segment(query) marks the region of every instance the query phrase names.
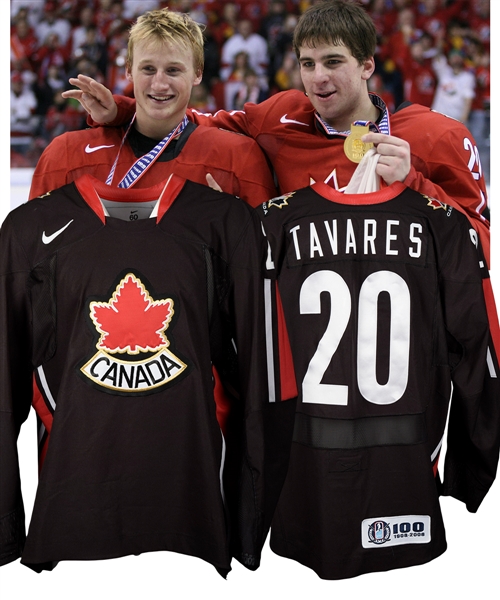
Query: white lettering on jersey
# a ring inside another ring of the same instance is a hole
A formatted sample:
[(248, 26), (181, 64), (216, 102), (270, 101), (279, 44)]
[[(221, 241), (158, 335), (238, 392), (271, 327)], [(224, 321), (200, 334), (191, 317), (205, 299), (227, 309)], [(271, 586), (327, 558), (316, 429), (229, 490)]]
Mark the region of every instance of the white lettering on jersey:
[(398, 250), (391, 249), (390, 245), (392, 240), (396, 241), (398, 236), (392, 233), (392, 226), (399, 226), (399, 221), (393, 220), (388, 220), (387, 223), (386, 247), (386, 255), (398, 255)]
[[(329, 221), (323, 221), (324, 228), (317, 222), (310, 221), (308, 226), (297, 225), (288, 230), (292, 237), (296, 260), (320, 259), (329, 254), (334, 257), (339, 256), (339, 228), (344, 226), (345, 241), (340, 251), (348, 255), (357, 254), (379, 258), (386, 256), (399, 256), (400, 252), (416, 260), (422, 257), (424, 228), (422, 224), (414, 222), (406, 225), (404, 230), (399, 220), (387, 220), (383, 222), (378, 222), (374, 219), (363, 219), (356, 230), (352, 219), (347, 218), (344, 225), (336, 219)], [(303, 259), (301, 250), (308, 248)], [(383, 234), (378, 235), (381, 229)], [(400, 250), (395, 247), (396, 243)]]
[(296, 226), (290, 230), (291, 235), (292, 233), (297, 260), (301, 260), (301, 256), (298, 244), (297, 236), (297, 232), (300, 228), (300, 226)]
[(324, 256), (320, 241), (317, 233), (316, 228), (314, 223), (310, 223), (310, 258), (314, 258), (315, 251), (319, 254), (320, 257)]
[(410, 226), (410, 240), (416, 244), (416, 248), (409, 248), (409, 255), (414, 258), (418, 258), (421, 256), (422, 244), (421, 239), (416, 236), (416, 232), (422, 234), (423, 231), (422, 224), (412, 223)]
[(374, 243), (376, 238), (377, 222), (373, 219), (366, 219), (364, 222), (364, 254), (367, 255), (368, 253), (368, 247), (370, 247), (371, 251), (370, 253), (374, 255), (376, 254), (375, 245)]

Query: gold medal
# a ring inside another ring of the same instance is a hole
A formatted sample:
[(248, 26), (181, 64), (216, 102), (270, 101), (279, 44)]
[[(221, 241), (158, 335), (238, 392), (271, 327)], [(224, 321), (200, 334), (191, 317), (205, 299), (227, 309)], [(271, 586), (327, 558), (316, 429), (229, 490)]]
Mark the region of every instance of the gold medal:
[(369, 132), (369, 126), (351, 124), (351, 133), (347, 137), (344, 143), (344, 151), (346, 155), (352, 162), (359, 163), (369, 149), (373, 147), (374, 143), (368, 143), (362, 142), (361, 137)]

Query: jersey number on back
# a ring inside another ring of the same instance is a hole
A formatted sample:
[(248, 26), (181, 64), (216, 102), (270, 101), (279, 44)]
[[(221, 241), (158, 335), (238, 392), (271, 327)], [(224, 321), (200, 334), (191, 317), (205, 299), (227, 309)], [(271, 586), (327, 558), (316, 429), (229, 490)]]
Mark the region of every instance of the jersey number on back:
[[(390, 404), (399, 400), (405, 391), (408, 380), (410, 341), (410, 292), (407, 284), (398, 274), (383, 270), (369, 275), (361, 286), (358, 303), (357, 380), (360, 392), (367, 401), (380, 405)], [(302, 383), (303, 402), (334, 405), (348, 405), (348, 386), (344, 385), (320, 383), (338, 347), (349, 322), (352, 310), (351, 293), (346, 282), (338, 273), (328, 270), (323, 270), (310, 275), (304, 282), (300, 291), (299, 303), (301, 314), (321, 314), (321, 293), (329, 293), (331, 300), (331, 311), (327, 327), (310, 362)], [(377, 379), (377, 324), (379, 295), (383, 292), (389, 293), (390, 300), (389, 376), (385, 383), (380, 384)]]

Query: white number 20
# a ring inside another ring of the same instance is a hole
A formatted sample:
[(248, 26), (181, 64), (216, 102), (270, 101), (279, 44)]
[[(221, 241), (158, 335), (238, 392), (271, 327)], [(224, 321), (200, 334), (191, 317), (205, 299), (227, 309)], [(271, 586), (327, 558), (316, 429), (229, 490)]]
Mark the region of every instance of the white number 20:
[[(410, 338), (410, 294), (406, 282), (396, 273), (382, 270), (369, 275), (361, 286), (358, 307), (357, 376), (359, 390), (366, 400), (379, 405), (392, 404), (401, 398), (405, 391), (408, 381)], [(321, 292), (329, 293), (331, 300), (331, 310), (327, 327), (310, 362), (302, 384), (303, 402), (336, 405), (348, 405), (348, 386), (336, 384), (322, 384), (322, 379), (338, 347), (347, 327), (351, 313), (351, 293), (345, 280), (335, 271), (323, 270), (310, 275), (304, 282), (301, 288), (299, 302), (301, 314), (321, 314)], [(377, 380), (376, 372), (377, 360), (377, 327), (378, 299), (381, 292), (388, 292), (390, 299), (390, 331), (389, 376), (387, 382), (380, 384)]]

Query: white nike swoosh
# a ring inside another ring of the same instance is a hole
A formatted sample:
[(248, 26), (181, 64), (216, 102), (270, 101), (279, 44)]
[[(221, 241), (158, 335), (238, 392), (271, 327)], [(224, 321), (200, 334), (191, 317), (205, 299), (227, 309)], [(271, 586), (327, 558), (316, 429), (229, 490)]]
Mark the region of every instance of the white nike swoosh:
[(297, 124), (307, 126), (309, 126), (310, 125), (296, 120), (290, 119), (287, 118), (287, 113), (280, 118), (280, 122), (284, 124)]
[(90, 147), (90, 146), (88, 143), (84, 151), (87, 153), (92, 153), (98, 150), (99, 150), (107, 148), (111, 148), (115, 146), (114, 144), (112, 145), (103, 145), (94, 147)]
[(49, 244), (68, 227), (73, 221), (73, 219), (72, 219), (64, 226), (52, 234), (48, 236), (45, 234), (45, 230), (42, 234), (42, 242), (45, 244)]

